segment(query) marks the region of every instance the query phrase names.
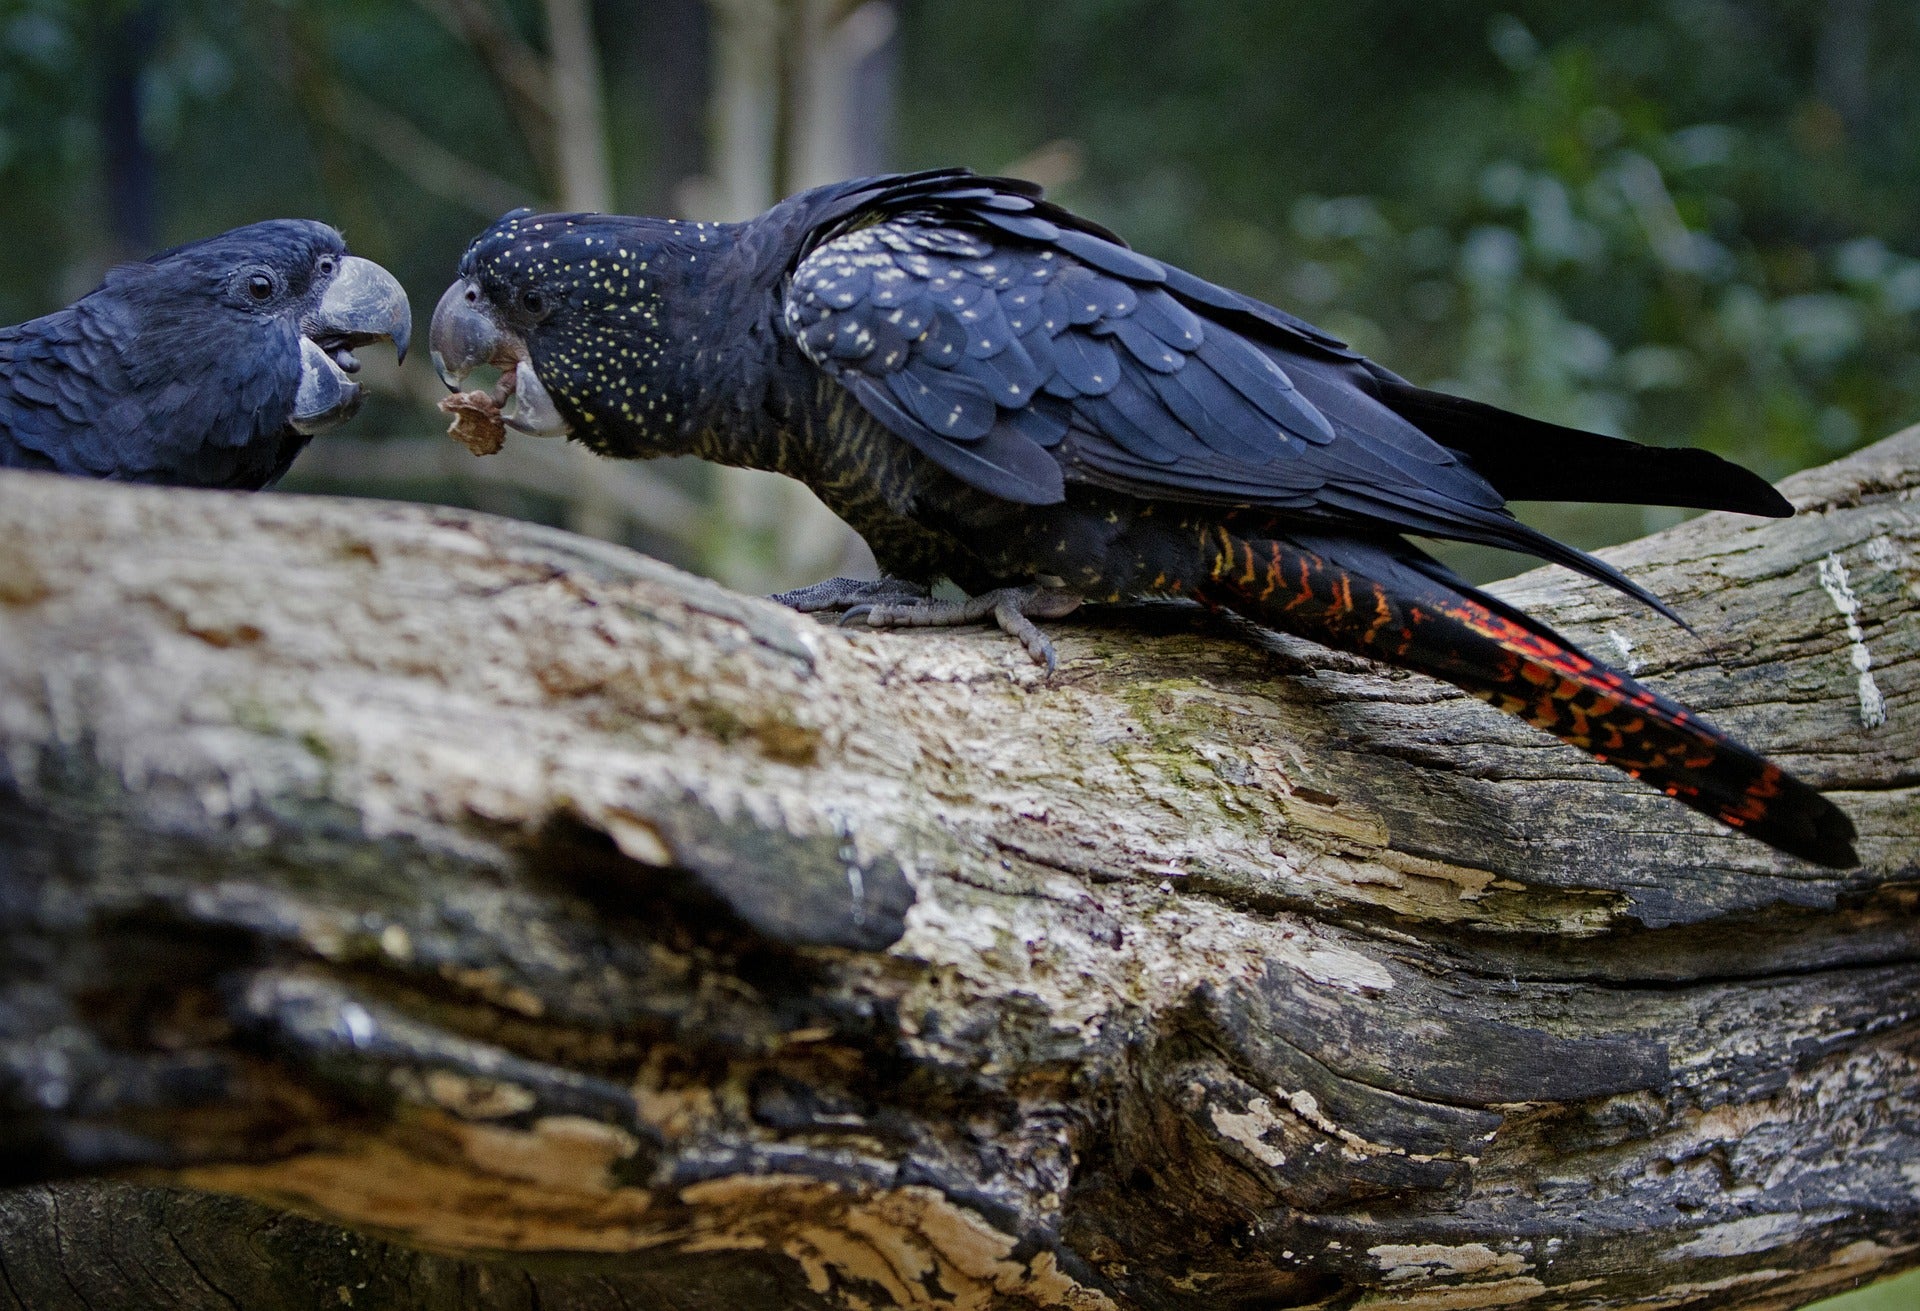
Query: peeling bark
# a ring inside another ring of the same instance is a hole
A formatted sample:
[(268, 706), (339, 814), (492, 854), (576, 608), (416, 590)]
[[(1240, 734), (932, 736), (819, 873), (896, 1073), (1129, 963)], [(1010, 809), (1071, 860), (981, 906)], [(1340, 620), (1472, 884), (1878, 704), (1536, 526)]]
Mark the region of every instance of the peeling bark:
[(1783, 523), (1710, 515), (1610, 554), (1690, 618), (1698, 640), (1563, 572), (1529, 573), (1500, 593), (1705, 713), (1833, 794), (1861, 828), (1862, 867), (1836, 875), (1746, 841), (1440, 684), (1168, 606), (1056, 625), (1061, 671), (1049, 681), (997, 633), (842, 633), (613, 548), (526, 525), (434, 508), (149, 490), (0, 474), (0, 1169), (0, 1306), (1486, 1307), (1794, 1307), (1920, 1257), (1920, 429), (1788, 484), (1803, 514)]

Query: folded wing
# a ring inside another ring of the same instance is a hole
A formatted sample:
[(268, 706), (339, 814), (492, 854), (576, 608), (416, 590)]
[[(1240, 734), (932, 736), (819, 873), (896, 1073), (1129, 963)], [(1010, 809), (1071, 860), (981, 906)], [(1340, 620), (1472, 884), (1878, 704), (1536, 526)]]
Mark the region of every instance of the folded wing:
[(1671, 616), (1656, 599), (1607, 565), (1520, 524), (1505, 508), (1506, 495), (1619, 499), (1639, 472), (1680, 469), (1687, 479), (1651, 477), (1631, 498), (1776, 512), (1777, 494), (1756, 478), (1707, 454), (1663, 451), (1547, 425), (1410, 386), (1297, 318), (1126, 248), (1116, 237), (1045, 202), (1027, 185), (946, 172), (850, 184), (824, 214), (811, 215), (814, 237), (792, 269), (784, 296), (784, 323), (808, 359), (839, 381), (886, 428), (967, 484), (1015, 503), (1057, 503), (1073, 481), (1154, 500), (1268, 508), (1329, 526), (1431, 535), (1523, 551), (1597, 577)]

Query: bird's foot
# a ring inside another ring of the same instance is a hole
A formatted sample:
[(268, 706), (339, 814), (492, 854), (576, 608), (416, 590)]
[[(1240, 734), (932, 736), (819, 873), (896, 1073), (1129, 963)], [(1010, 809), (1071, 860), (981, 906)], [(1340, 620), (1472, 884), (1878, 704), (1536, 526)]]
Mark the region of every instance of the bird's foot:
[(865, 603), (852, 606), (840, 617), (842, 626), (863, 619), (868, 626), (878, 628), (923, 626), (940, 627), (977, 623), (990, 617), (1005, 633), (1019, 641), (1032, 658), (1052, 672), (1058, 667), (1054, 647), (1032, 620), (1061, 618), (1078, 608), (1082, 602), (1080, 595), (1061, 589), (1032, 585), (995, 589), (963, 601), (920, 599), (904, 603)]
[(885, 578), (871, 580), (837, 577), (804, 587), (773, 595), (769, 599), (804, 613), (845, 609), (856, 606), (909, 604), (925, 600), (929, 594), (926, 586), (903, 579)]

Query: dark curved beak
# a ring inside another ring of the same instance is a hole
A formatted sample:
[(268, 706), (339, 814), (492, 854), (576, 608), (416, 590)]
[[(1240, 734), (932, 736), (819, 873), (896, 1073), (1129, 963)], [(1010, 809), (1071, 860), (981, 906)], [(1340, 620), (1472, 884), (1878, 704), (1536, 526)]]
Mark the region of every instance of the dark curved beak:
[(536, 436), (562, 436), (571, 429), (536, 374), (527, 346), (520, 336), (502, 325), (488, 300), (470, 279), (459, 279), (450, 286), (436, 305), (429, 332), (430, 353), (437, 374), (450, 391), (460, 391), (469, 373), (484, 364), (499, 368), (503, 374), (494, 399), (513, 399), (513, 409), (502, 411), (502, 420), (517, 431)]
[(403, 363), (411, 337), (410, 305), (401, 284), (379, 264), (357, 256), (345, 256), (315, 311), (302, 323), (302, 333), (331, 354), (381, 340), (391, 341)]
[(352, 417), (361, 404), (361, 388), (349, 377), (360, 368), (354, 349), (379, 340), (390, 340), (403, 361), (412, 332), (409, 301), (397, 280), (384, 267), (362, 258), (347, 255), (313, 311), (301, 321), (301, 373), (290, 426), (307, 436), (332, 428)]
[(430, 356), (437, 374), (450, 391), (459, 391), (467, 376), (480, 365), (492, 365), (509, 371), (528, 355), (523, 343), (500, 324), (490, 304), (470, 279), (459, 279), (449, 286), (436, 305), (429, 331)]

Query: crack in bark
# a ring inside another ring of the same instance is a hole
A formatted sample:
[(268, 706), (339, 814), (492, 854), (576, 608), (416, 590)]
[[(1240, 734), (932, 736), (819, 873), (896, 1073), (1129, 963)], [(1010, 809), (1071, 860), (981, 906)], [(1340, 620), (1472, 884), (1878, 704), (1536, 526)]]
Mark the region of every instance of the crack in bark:
[(224, 1290), (219, 1283), (207, 1274), (179, 1240), (177, 1236), (169, 1232), (166, 1238), (174, 1251), (189, 1268), (204, 1288), (216, 1295), (229, 1307), (236, 1311), (244, 1311), (239, 1302)]
[(20, 1295), (12, 1280), (4, 1247), (0, 1247), (0, 1285), (4, 1287), (14, 1306), (23, 1311), (32, 1311)]

